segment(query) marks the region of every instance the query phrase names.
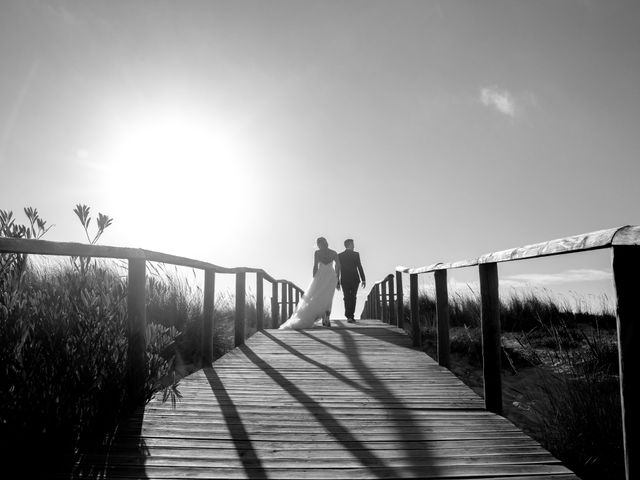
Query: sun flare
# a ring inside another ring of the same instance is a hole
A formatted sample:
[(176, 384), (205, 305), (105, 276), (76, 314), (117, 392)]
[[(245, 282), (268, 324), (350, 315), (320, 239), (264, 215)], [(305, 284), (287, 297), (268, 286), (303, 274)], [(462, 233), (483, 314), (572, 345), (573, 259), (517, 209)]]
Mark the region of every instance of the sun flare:
[(155, 113), (131, 119), (120, 126), (114, 140), (109, 158), (109, 175), (113, 183), (121, 186), (118, 202), (124, 203), (121, 207), (145, 207), (149, 214), (164, 218), (168, 213), (178, 215), (186, 221), (197, 221), (204, 211), (216, 211), (217, 221), (233, 227), (239, 222), (250, 200), (246, 194), (246, 185), (251, 182), (251, 175), (245, 164), (246, 153), (237, 133), (201, 116), (176, 112)]

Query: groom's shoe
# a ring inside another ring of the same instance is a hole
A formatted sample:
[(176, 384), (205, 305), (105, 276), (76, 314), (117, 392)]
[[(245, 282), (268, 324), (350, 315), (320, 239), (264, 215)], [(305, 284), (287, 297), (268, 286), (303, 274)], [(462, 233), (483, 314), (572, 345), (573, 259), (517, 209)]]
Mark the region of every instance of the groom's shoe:
[(348, 323), (356, 323), (356, 322), (353, 318), (349, 318), (347, 319)]

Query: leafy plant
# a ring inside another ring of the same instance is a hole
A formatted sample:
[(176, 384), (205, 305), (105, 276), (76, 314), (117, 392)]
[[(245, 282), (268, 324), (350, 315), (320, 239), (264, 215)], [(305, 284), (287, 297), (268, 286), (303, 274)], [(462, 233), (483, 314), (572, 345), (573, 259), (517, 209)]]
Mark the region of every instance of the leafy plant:
[[(98, 218), (96, 219), (97, 229), (93, 237), (89, 232), (91, 221), (90, 212), (90, 208), (83, 204), (77, 204), (74, 210), (74, 212), (83, 226), (84, 232), (88, 242), (92, 245), (96, 244), (99, 239), (107, 228), (112, 224), (113, 219), (101, 213), (98, 213)], [(83, 275), (85, 275), (90, 267), (91, 263), (91, 257), (79, 257), (73, 256), (71, 259), (73, 266)]]

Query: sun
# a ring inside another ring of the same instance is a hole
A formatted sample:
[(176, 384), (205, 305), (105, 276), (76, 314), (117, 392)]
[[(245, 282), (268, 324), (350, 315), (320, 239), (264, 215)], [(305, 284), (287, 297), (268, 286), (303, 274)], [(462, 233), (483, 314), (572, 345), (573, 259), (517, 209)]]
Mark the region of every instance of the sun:
[(177, 215), (188, 221), (198, 221), (204, 211), (215, 212), (217, 222), (230, 226), (236, 225), (241, 219), (250, 200), (245, 193), (251, 181), (251, 172), (246, 166), (246, 142), (241, 141), (240, 134), (221, 122), (215, 122), (203, 115), (182, 111), (155, 111), (122, 120), (117, 130), (108, 157), (109, 183), (120, 186), (117, 200), (122, 208), (144, 208), (148, 215), (163, 218), (167, 215)]

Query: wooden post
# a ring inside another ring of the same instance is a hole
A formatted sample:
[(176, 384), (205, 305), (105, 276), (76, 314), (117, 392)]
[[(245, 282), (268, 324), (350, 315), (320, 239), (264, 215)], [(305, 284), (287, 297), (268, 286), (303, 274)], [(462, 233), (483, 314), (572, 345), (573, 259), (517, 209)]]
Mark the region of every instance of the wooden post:
[(395, 274), (396, 281), (397, 301), (397, 326), (400, 328), (404, 328), (404, 312), (403, 285), (402, 272), (396, 271)]
[(379, 284), (375, 284), (375, 291), (374, 295), (375, 303), (375, 318), (379, 320), (382, 318), (381, 311), (381, 303), (380, 292), (380, 288)]
[(245, 322), (246, 300), (246, 272), (238, 272), (236, 275), (236, 283), (235, 330), (235, 346), (237, 347), (244, 344), (246, 336), (245, 330), (246, 328)]
[(640, 397), (636, 385), (640, 369), (640, 356), (638, 349), (640, 338), (640, 284), (640, 246), (631, 245), (613, 246), (613, 272), (617, 302), (617, 324), (619, 360), (620, 396), (621, 400), (624, 454), (625, 467), (627, 480), (637, 478), (640, 474), (640, 433), (637, 428)]
[(256, 329), (259, 331), (264, 329), (264, 303), (263, 280), (263, 272), (257, 272), (256, 275)]
[(387, 278), (388, 285), (389, 303), (389, 324), (397, 326), (397, 314), (395, 301), (394, 282), (394, 277), (390, 274)]
[(387, 292), (387, 284), (386, 279), (380, 283), (381, 291), (382, 306), (381, 313), (381, 320), (385, 323), (389, 323), (389, 312)]
[(413, 347), (421, 347), (422, 343), (420, 326), (419, 311), (418, 286), (418, 273), (414, 273), (410, 275), (410, 300), (411, 318), (413, 342)]
[(296, 290), (296, 300), (295, 302), (296, 308), (299, 303), (301, 295), (301, 290), (297, 289)]
[(204, 278), (203, 322), (202, 327), (202, 359), (203, 365), (210, 365), (213, 360), (213, 342), (214, 320), (215, 286), (215, 271), (210, 269), (205, 269)]
[(288, 315), (290, 318), (293, 314), (294, 308), (293, 293), (294, 289), (292, 284), (288, 284)]
[(128, 324), (127, 328), (128, 350), (128, 386), (130, 395), (135, 398), (139, 396), (142, 392), (146, 374), (146, 281), (146, 263), (144, 259), (128, 259), (128, 281), (127, 304)]
[(279, 314), (278, 291), (278, 284), (274, 281), (272, 284), (271, 310), (272, 324), (272, 328), (276, 329), (280, 326), (279, 318)]
[(447, 276), (447, 270), (437, 270), (434, 272), (435, 280), (436, 304), (437, 340), (437, 358), (440, 365), (449, 368), (450, 364), (449, 324), (449, 308), (448, 299)]
[(501, 361), (501, 340), (499, 286), (497, 263), (479, 264), (479, 274), (481, 297), (481, 319), (482, 341), (483, 371), (485, 406), (487, 410), (502, 415)]
[(282, 283), (281, 288), (282, 297), (281, 298), (281, 320), (280, 318), (281, 323), (283, 323), (289, 318), (288, 314), (287, 303), (288, 299), (287, 298), (287, 287), (286, 283)]

